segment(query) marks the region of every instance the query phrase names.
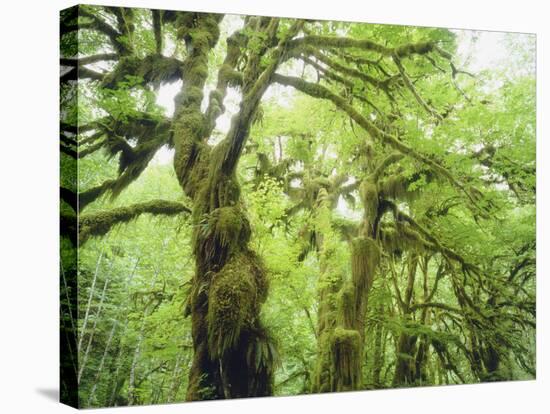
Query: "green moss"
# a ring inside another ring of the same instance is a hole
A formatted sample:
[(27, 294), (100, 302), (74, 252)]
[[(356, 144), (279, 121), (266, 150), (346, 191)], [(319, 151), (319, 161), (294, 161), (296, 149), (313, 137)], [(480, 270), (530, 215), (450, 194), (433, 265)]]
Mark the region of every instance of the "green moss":
[(418, 194), (418, 192), (412, 191), (409, 188), (409, 179), (402, 176), (391, 176), (386, 179), (380, 183), (380, 193), (383, 198), (397, 199), (408, 200), (413, 200)]
[(224, 207), (214, 210), (210, 215), (208, 223), (209, 228), (212, 233), (213, 237), (217, 238), (223, 248), (228, 248), (231, 252), (242, 246), (246, 246), (251, 234), (250, 224), (246, 216), (239, 207), (233, 207)]
[(372, 285), (375, 272), (380, 260), (380, 250), (376, 241), (373, 239), (366, 237), (358, 237), (353, 240), (351, 244), (351, 248), (352, 280), (359, 292), (368, 291)]
[(363, 204), (364, 210), (364, 218), (367, 229), (371, 232), (377, 214), (379, 202), (379, 198), (377, 186), (373, 183), (365, 179), (361, 184), (359, 188), (360, 196)]
[(395, 49), (395, 53), (398, 57), (402, 57), (407, 56), (414, 54), (425, 54), (433, 50), (435, 45), (433, 42), (418, 42), (420, 43), (409, 44), (401, 46)]
[(358, 331), (354, 330), (345, 329), (338, 327), (334, 331), (330, 339), (330, 346), (332, 359), (331, 368), (331, 391), (342, 391), (359, 389), (361, 381), (361, 337)]
[(148, 202), (138, 203), (131, 206), (117, 208), (92, 214), (79, 216), (79, 238), (80, 244), (84, 243), (91, 237), (96, 237), (104, 235), (116, 225), (127, 223), (135, 219), (140, 215), (146, 213), (156, 215), (164, 215), (171, 216), (182, 213), (190, 213), (189, 209), (181, 203), (163, 200), (153, 200)]
[(357, 298), (356, 291), (352, 283), (347, 282), (342, 288), (338, 294), (338, 302), (337, 323), (342, 326), (347, 327), (351, 327), (355, 325), (357, 321)]
[[(177, 177), (187, 195), (194, 198), (197, 193), (202, 186), (203, 181), (206, 177), (210, 154), (210, 150), (201, 140), (205, 126), (205, 120), (203, 115), (200, 111), (188, 110), (183, 110), (178, 113), (178, 117), (174, 124), (174, 142), (175, 146), (174, 166)], [(177, 97), (176, 100), (185, 98)]]
[(399, 238), (404, 250), (413, 251), (417, 252), (422, 253), (431, 248), (429, 247), (433, 247), (433, 244), (424, 239), (422, 235), (418, 232), (410, 228), (409, 226), (401, 225), (399, 228)]
[(400, 242), (399, 236), (396, 230), (392, 227), (386, 226), (380, 233), (380, 240), (382, 244), (384, 250), (391, 253), (397, 253), (402, 250), (402, 245)]
[(210, 292), (207, 320), (208, 326), (208, 345), (211, 358), (219, 358), (224, 356), (227, 352), (235, 349), (239, 342), (242, 331), (255, 327), (260, 304), (264, 301), (267, 290), (267, 282), (263, 266), (255, 254), (250, 251), (245, 251), (233, 256), (218, 273), (213, 276)]
[(312, 392), (316, 393), (331, 392), (331, 348), (330, 344), (331, 332), (326, 330), (322, 332), (321, 331), (317, 342), (318, 350), (317, 359), (313, 375)]

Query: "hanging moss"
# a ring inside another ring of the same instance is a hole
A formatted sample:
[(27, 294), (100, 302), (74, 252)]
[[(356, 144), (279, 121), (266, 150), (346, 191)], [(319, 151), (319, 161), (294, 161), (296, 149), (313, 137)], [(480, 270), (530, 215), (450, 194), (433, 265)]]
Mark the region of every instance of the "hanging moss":
[(338, 302), (337, 323), (341, 326), (349, 328), (353, 327), (356, 323), (358, 315), (357, 314), (357, 300), (356, 295), (357, 293), (355, 287), (352, 283), (348, 282), (347, 281), (340, 291), (338, 295)]
[(414, 356), (416, 352), (418, 335), (410, 335), (406, 332), (402, 332), (397, 343), (396, 355), (397, 359), (395, 369), (393, 381), (392, 383), (394, 387), (403, 386), (409, 386), (414, 384), (416, 373), (415, 360)]
[(398, 225), (399, 238), (404, 250), (405, 250), (421, 253), (425, 252), (434, 246), (433, 244), (424, 239), (424, 238), (420, 233), (405, 225)]
[(355, 287), (359, 292), (368, 292), (368, 291), (372, 285), (374, 274), (380, 260), (380, 250), (376, 241), (373, 239), (366, 237), (358, 237), (353, 240), (351, 244), (351, 260), (352, 280)]
[(172, 83), (181, 79), (182, 73), (182, 62), (177, 59), (168, 57), (163, 57), (159, 55), (150, 55), (145, 58), (141, 68), (141, 72), (137, 75), (142, 77), (147, 81), (152, 83), (156, 87), (166, 83)]
[(403, 177), (397, 176), (392, 175), (380, 183), (380, 192), (384, 198), (389, 198), (396, 199), (401, 197), (406, 194), (408, 186)]
[(358, 331), (345, 329), (339, 327), (335, 329), (330, 339), (330, 346), (332, 358), (331, 373), (331, 387), (332, 391), (341, 391), (354, 390), (358, 389), (361, 379), (361, 337)]
[(400, 176), (390, 176), (380, 183), (380, 195), (382, 198), (397, 199), (405, 200), (409, 201), (414, 200), (418, 196), (418, 192), (414, 191), (410, 191), (409, 186), (411, 179)]
[(393, 254), (400, 255), (402, 251), (402, 243), (400, 243), (400, 239), (397, 230), (392, 226), (385, 226), (380, 232), (380, 241), (384, 250)]
[(373, 232), (374, 222), (377, 215), (379, 203), (379, 198), (377, 186), (373, 183), (368, 180), (364, 180), (361, 184), (359, 188), (360, 196), (363, 204), (364, 212), (364, 218), (365, 226), (368, 232), (371, 233)]

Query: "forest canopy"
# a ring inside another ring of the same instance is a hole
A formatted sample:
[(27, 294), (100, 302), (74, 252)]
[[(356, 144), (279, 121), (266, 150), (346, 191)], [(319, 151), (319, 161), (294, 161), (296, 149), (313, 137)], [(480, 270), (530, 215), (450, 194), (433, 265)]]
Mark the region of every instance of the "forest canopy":
[(61, 400), (80, 407), (122, 406), (186, 401), (535, 379), (536, 151), (534, 36), (418, 27), (111, 7), (85, 5), (61, 11), (60, 136), (61, 162)]

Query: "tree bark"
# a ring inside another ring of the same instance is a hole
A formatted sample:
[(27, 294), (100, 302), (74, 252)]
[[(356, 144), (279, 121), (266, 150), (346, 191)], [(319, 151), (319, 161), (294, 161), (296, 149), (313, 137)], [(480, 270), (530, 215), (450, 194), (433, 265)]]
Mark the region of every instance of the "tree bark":
[[(261, 98), (282, 58), (286, 42), (297, 33), (300, 25), (294, 25), (273, 50), (265, 69), (260, 63), (261, 53), (252, 53), (243, 74), (241, 86), (243, 97), (238, 114), (233, 117), (230, 129), (225, 139), (213, 148), (207, 145), (205, 134), (211, 130), (213, 120), (221, 111), (210, 108), (206, 115), (201, 112), (201, 105), (208, 67), (208, 55), (218, 40), (220, 15), (197, 14), (192, 27), (182, 19), (179, 23), (181, 33), (191, 52), (184, 63), (184, 87), (177, 97), (174, 127), (175, 158), (174, 163), (176, 174), (185, 193), (193, 199), (193, 219), (195, 226), (193, 244), (196, 266), (190, 301), (194, 355), (186, 398), (192, 400), (245, 397), (271, 395), (273, 386), (274, 343), (260, 320), (260, 309), (267, 296), (268, 284), (262, 261), (248, 246), (251, 234), (250, 225), (240, 198), (240, 187), (235, 173), (237, 164)], [(256, 30), (265, 32), (269, 41), (275, 38), (278, 25), (278, 18), (251, 19)], [(223, 67), (219, 73), (218, 89), (211, 94), (211, 103), (223, 97), (227, 81), (221, 81), (233, 68)], [(228, 43), (228, 55), (239, 51)]]

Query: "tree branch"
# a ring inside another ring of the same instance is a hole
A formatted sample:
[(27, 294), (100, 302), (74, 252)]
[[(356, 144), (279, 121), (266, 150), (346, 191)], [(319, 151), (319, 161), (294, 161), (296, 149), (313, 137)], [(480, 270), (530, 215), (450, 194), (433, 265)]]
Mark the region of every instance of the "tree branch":
[(162, 10), (152, 10), (153, 27), (155, 39), (156, 49), (156, 54), (162, 54), (163, 45), (162, 28)]
[(245, 84), (243, 89), (244, 95), (239, 116), (233, 119), (231, 126), (226, 138), (227, 143), (221, 167), (224, 173), (228, 174), (233, 171), (240, 155), (244, 144), (248, 136), (251, 122), (258, 105), (264, 93), (271, 83), (276, 70), (281, 62), (284, 58), (290, 41), (301, 29), (304, 22), (298, 19), (288, 30), (284, 37), (279, 42), (277, 46), (273, 51), (268, 65), (256, 79), (248, 86)]
[(440, 121), (444, 118), (427, 104), (417, 91), (408, 75), (407, 74), (400, 60), (397, 56), (394, 56), (393, 59), (407, 87), (411, 92), (417, 101), (426, 111), (426, 112)]
[(322, 48), (355, 48), (375, 52), (385, 56), (390, 56), (395, 55), (400, 58), (410, 56), (414, 54), (425, 54), (435, 50), (437, 46), (435, 42), (428, 41), (424, 42), (406, 44), (395, 48), (390, 48), (366, 39), (357, 39), (345, 37), (321, 36), (317, 35), (310, 35), (293, 40), (289, 43), (291, 48), (298, 48), (302, 46), (312, 46)]
[(103, 61), (113, 60), (117, 60), (119, 56), (115, 53), (102, 53), (100, 54), (92, 55), (84, 57), (74, 58), (60, 58), (60, 63), (61, 65), (74, 67), (81, 66), (98, 62)]
[(183, 213), (191, 213), (190, 209), (181, 203), (177, 202), (162, 200), (154, 200), (152, 201), (140, 203), (125, 207), (120, 207), (96, 213), (79, 216), (79, 241), (80, 245), (84, 244), (90, 237), (97, 237), (105, 235), (114, 226), (132, 221), (142, 214), (162, 215), (171, 216)]
[(443, 303), (433, 302), (427, 302), (423, 303), (417, 303), (410, 306), (410, 311), (414, 311), (419, 309), (428, 308), (437, 308), (456, 313), (460, 313), (463, 312), (459, 309)]
[(102, 86), (108, 88), (115, 88), (118, 82), (125, 80), (127, 75), (136, 76), (142, 78), (144, 83), (152, 83), (156, 86), (166, 83), (171, 83), (181, 79), (182, 75), (183, 62), (176, 58), (159, 55), (149, 55), (143, 58), (133, 56), (129, 56), (121, 59), (112, 72), (105, 76), (103, 82)]

